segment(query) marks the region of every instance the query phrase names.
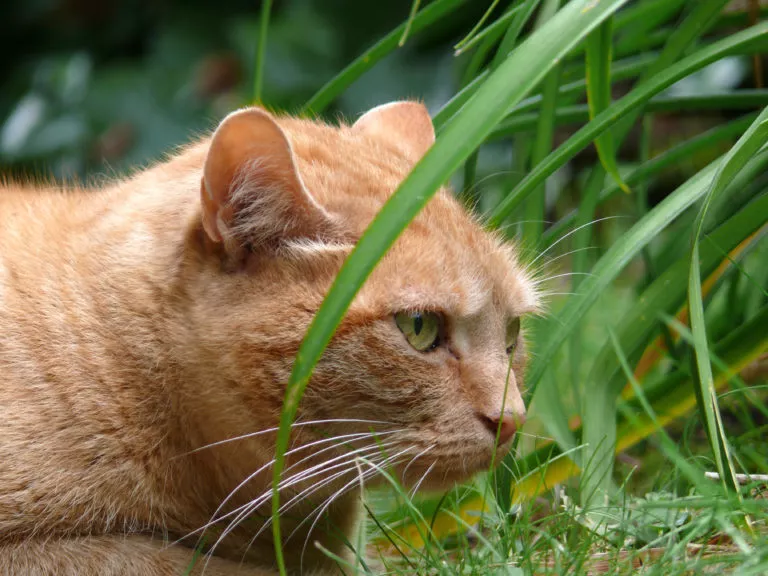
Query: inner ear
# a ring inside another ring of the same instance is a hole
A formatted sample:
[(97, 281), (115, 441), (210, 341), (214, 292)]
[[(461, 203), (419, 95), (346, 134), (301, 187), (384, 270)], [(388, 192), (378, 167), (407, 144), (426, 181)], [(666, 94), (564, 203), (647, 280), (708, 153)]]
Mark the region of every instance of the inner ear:
[(272, 116), (260, 108), (248, 108), (231, 114), (222, 121), (213, 135), (205, 162), (201, 188), (202, 224), (209, 238), (215, 242), (224, 242), (228, 249), (247, 244), (256, 245), (282, 238), (314, 237), (322, 234), (331, 224), (331, 217), (315, 200), (302, 182), (288, 138)]
[(412, 101), (399, 101), (382, 105), (368, 111), (355, 122), (353, 129), (386, 141), (398, 147), (407, 153), (415, 160), (420, 159), (435, 141), (435, 134), (433, 125), (427, 110), (423, 103)]

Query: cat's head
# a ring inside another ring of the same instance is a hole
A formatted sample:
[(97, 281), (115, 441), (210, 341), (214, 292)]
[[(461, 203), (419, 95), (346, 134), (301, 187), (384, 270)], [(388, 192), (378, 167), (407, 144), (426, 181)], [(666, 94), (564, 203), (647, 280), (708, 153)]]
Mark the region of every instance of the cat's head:
[[(201, 187), (201, 212), (190, 236), (197, 242), (196, 272), (189, 289), (195, 295), (190, 316), (197, 342), (191, 359), (206, 386), (199, 394), (200, 406), (215, 405), (219, 409), (208, 417), (214, 440), (251, 432), (276, 424), (295, 354), (307, 328), (343, 262), (371, 220), (434, 141), (434, 130), (424, 105), (413, 102), (398, 102), (372, 109), (353, 124), (336, 127), (309, 120), (277, 118), (255, 107), (229, 115), (216, 130), (207, 153)], [(521, 391), (526, 352), (519, 321), (539, 307), (534, 283), (522, 266), (514, 249), (486, 230), (445, 190), (440, 190), (402, 234), (362, 287), (315, 371), (300, 407), (300, 422), (324, 421), (295, 427), (297, 443), (321, 440), (324, 433), (348, 437), (353, 447), (374, 461), (392, 457), (405, 481), (412, 484), (429, 471), (425, 485), (435, 486), (462, 479), (491, 463), (498, 435), (502, 453), (526, 416)], [(364, 435), (373, 429), (381, 435), (376, 439)]]

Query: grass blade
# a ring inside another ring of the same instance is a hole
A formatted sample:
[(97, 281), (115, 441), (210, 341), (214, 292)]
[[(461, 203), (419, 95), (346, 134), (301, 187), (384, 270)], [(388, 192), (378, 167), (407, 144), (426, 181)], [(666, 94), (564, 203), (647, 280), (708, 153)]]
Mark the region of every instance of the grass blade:
[[(681, 258), (659, 275), (653, 283), (642, 292), (635, 305), (621, 320), (616, 329), (622, 348), (630, 356), (636, 355), (653, 336), (660, 313), (673, 314), (685, 303), (689, 262), (687, 255)], [(766, 223), (764, 214), (768, 213), (768, 195), (764, 195), (748, 205), (709, 235), (712, 241), (705, 246), (701, 253), (701, 271), (708, 276), (707, 282), (710, 286), (713, 276), (722, 276), (722, 271), (718, 269), (722, 261), (719, 246), (733, 257), (743, 250), (745, 241)], [(607, 343), (596, 356), (592, 371), (588, 380), (597, 384), (611, 387), (613, 394), (618, 395), (626, 382), (622, 377), (610, 347)], [(647, 370), (635, 374), (640, 378)]]
[[(537, 120), (531, 155), (531, 165), (534, 166), (542, 161), (551, 151), (554, 138), (555, 120), (561, 67), (557, 64), (544, 79), (542, 93), (542, 101)], [(544, 227), (545, 211), (545, 184), (542, 184), (537, 194), (532, 195), (527, 202), (522, 229), (522, 237), (525, 245), (533, 247), (539, 246)], [(559, 6), (559, 0), (545, 0), (543, 4), (536, 23), (537, 29), (544, 25), (556, 12)]]
[(478, 32), (481, 29), (496, 7), (499, 0), (492, 0), (490, 5), (480, 19), (466, 36), (453, 47), (457, 53), (464, 49), (468, 43), (474, 39)]
[(710, 188), (695, 221), (692, 236), (691, 263), (688, 281), (688, 300), (691, 325), (694, 342), (695, 359), (694, 372), (699, 391), (700, 408), (704, 417), (705, 427), (713, 452), (720, 477), (725, 487), (738, 491), (738, 485), (720, 414), (715, 392), (704, 318), (704, 309), (701, 292), (699, 243), (706, 217), (712, 203), (718, 199), (728, 184), (739, 173), (749, 160), (768, 140), (768, 108), (766, 108), (723, 159), (714, 177)]
[[(716, 171), (717, 164), (713, 163), (700, 172), (645, 216), (601, 258), (593, 270), (593, 274), (584, 281), (580, 295), (570, 300), (561, 317), (561, 326), (546, 343), (544, 352), (534, 359), (529, 380), (533, 387), (545, 368), (545, 364), (539, 364), (539, 360), (551, 359), (560, 343), (560, 339), (568, 335), (578, 320), (596, 300), (607, 284), (607, 276), (615, 277), (620, 269), (669, 223), (662, 224), (661, 221), (680, 213), (694, 202), (705, 195), (712, 177)], [(583, 442), (587, 445), (585, 452), (591, 459), (593, 447), (603, 446), (601, 455), (594, 459), (611, 463), (601, 474), (590, 475), (588, 493), (593, 493), (596, 497), (607, 489), (610, 479), (612, 460), (607, 452), (616, 440), (616, 428), (611, 424), (614, 420), (617, 390), (609, 385), (609, 381), (601, 378), (590, 385), (591, 393), (590, 402), (586, 403), (583, 418), (585, 425)], [(760, 170), (768, 160), (768, 154), (764, 154), (748, 164), (748, 169)], [(594, 365), (599, 374), (601, 368), (596, 361)], [(620, 255), (625, 250), (631, 250), (631, 254)], [(605, 266), (618, 266), (613, 271)], [(646, 233), (640, 232), (645, 227)]]
[(517, 43), (517, 40), (524, 26), (528, 21), (539, 4), (540, 0), (524, 0), (521, 5), (521, 9), (508, 28), (491, 63), (490, 68), (494, 70), (506, 59)]
[[(687, 273), (689, 262), (687, 257), (682, 257), (662, 274), (641, 294), (632, 310), (623, 317), (616, 329), (622, 349), (631, 357), (636, 357), (657, 329), (657, 320), (661, 314), (674, 313), (684, 302), (687, 289)], [(620, 433), (610, 426), (595, 426), (594, 421), (598, 414), (613, 414), (616, 401), (626, 381), (622, 375), (612, 347), (607, 342), (596, 356), (592, 369), (586, 381), (591, 391), (597, 394), (590, 396), (590, 404), (584, 412), (584, 439), (586, 443), (597, 442), (607, 436), (611, 438), (615, 432), (619, 446), (623, 441)], [(768, 209), (768, 196), (764, 195), (744, 208), (712, 233), (713, 244), (708, 244), (702, 254), (702, 269), (709, 274), (707, 284), (711, 286), (713, 279), (722, 275), (723, 269), (722, 254), (715, 246), (722, 242), (725, 249), (735, 256), (745, 248), (744, 237), (748, 238), (766, 223), (764, 215)], [(606, 479), (595, 477), (593, 489)], [(757, 172), (765, 166), (756, 163), (753, 167)], [(646, 373), (637, 371), (635, 377), (640, 378)], [(604, 404), (597, 403), (599, 398)]]
[[(550, 332), (550, 337), (542, 343), (542, 347), (532, 361), (527, 374), (528, 396), (532, 396), (541, 377), (564, 340), (571, 335), (574, 328), (589, 308), (594, 304), (601, 293), (631, 259), (635, 257), (643, 247), (675, 218), (706, 193), (707, 187), (716, 170), (716, 164), (711, 164), (690, 179), (673, 193), (662, 201), (623, 236), (617, 240), (595, 265), (590, 276), (583, 281), (581, 292), (575, 297), (570, 298), (557, 319), (557, 329)], [(768, 160), (768, 154), (761, 154), (749, 163), (761, 169)], [(597, 402), (589, 402), (588, 406), (597, 405)]]
[[(739, 92), (703, 94), (684, 96), (661, 96), (650, 99), (644, 108), (647, 113), (663, 112), (676, 112), (680, 114), (701, 111), (712, 111), (750, 109), (762, 108), (768, 104), (768, 90), (744, 90)], [(487, 140), (491, 141), (512, 136), (518, 133), (534, 129), (538, 121), (539, 113), (535, 107), (533, 112), (522, 114), (512, 114), (500, 124), (491, 134)], [(555, 112), (555, 125), (560, 125), (584, 123), (590, 121), (590, 114), (588, 106), (582, 105), (559, 106)]]
[[(656, 412), (646, 398), (644, 391), (633, 374), (628, 361), (613, 331), (609, 331), (610, 340), (625, 376), (629, 381), (639, 402), (653, 426), (653, 431), (658, 434), (662, 450), (668, 459), (672, 460), (677, 468), (681, 470), (688, 479), (697, 489), (700, 494), (710, 496), (714, 494), (711, 483), (708, 482), (700, 469), (692, 465), (680, 452), (677, 446), (663, 427), (657, 416)], [(630, 418), (630, 424), (637, 429), (643, 429), (639, 418)]]
[(472, 48), (482, 41), (487, 39), (494, 43), (497, 42), (508, 27), (512, 18), (514, 18), (521, 8), (521, 6), (514, 6), (509, 8), (506, 12), (495, 21), (484, 29), (462, 44), (461, 48), (456, 48), (454, 55), (458, 56)]
[(403, 33), (398, 42), (398, 47), (404, 46), (410, 32), (415, 16), (419, 9), (420, 4), (420, 0), (413, 0), (409, 15), (404, 28)]
[[(717, 370), (714, 375), (714, 386), (716, 390), (722, 389), (729, 379), (756, 360), (768, 350), (768, 336), (762, 328), (768, 320), (768, 307), (764, 307), (748, 322), (735, 330), (715, 346), (715, 354), (728, 369)], [(676, 373), (664, 379), (653, 391), (652, 403), (660, 415), (659, 420), (662, 426), (687, 413), (698, 405), (696, 385), (690, 378), (684, 379), (679, 377), (680, 373)], [(634, 445), (647, 436), (651, 423), (647, 422), (639, 428), (632, 430), (624, 422), (619, 422), (618, 429), (619, 440), (617, 450), (625, 450)], [(646, 395), (651, 396), (651, 391), (647, 391)], [(685, 326), (678, 326), (682, 331)]]
[[(611, 74), (613, 23), (612, 19), (608, 19), (586, 38), (586, 76), (589, 116), (591, 120), (610, 106), (611, 100)], [(616, 160), (612, 131), (606, 130), (594, 140), (600, 162), (605, 170), (625, 192), (629, 192), (628, 186), (622, 181)]]
[[(478, 76), (483, 74), (480, 70), (486, 62), (489, 54), (492, 50), (496, 49), (500, 38), (508, 28), (511, 19), (515, 18), (521, 7), (521, 5), (509, 7), (506, 12), (493, 23), (487, 27), (468, 42), (460, 49), (454, 52), (454, 56), (458, 56), (465, 52), (480, 42), (479, 47), (475, 50), (469, 62), (462, 75), (461, 86), (462, 90), (472, 83)], [(441, 126), (436, 117), (434, 121), (436, 130)]]
[[(611, 81), (616, 82), (639, 76), (649, 65), (654, 59), (653, 54), (649, 54), (623, 61), (617, 61), (612, 68), (611, 73)], [(569, 97), (580, 96), (586, 92), (586, 79), (577, 79), (561, 86), (559, 96), (564, 97)], [(515, 115), (537, 110), (541, 100), (541, 95), (537, 95), (526, 99), (513, 109), (510, 114), (510, 119)], [(567, 75), (567, 70), (564, 69), (562, 75), (564, 79)]]
[(265, 63), (267, 39), (271, 10), (272, 0), (263, 0), (261, 8), (260, 23), (260, 31), (257, 45), (256, 60), (254, 83), (253, 102), (257, 104), (261, 103), (263, 80)]
[[(656, 60), (645, 71), (638, 80), (639, 85), (651, 80), (654, 76), (676, 63), (717, 20), (728, 0), (700, 0), (687, 4), (688, 12), (680, 25), (675, 27), (665, 40), (663, 49)], [(622, 141), (639, 115), (639, 112), (624, 119), (617, 128), (617, 140)]]
[(640, 2), (633, 6), (626, 9), (615, 17), (615, 30), (627, 30), (625, 37), (631, 38), (641, 36), (645, 36), (651, 31), (659, 29), (664, 24), (669, 22), (682, 10), (686, 0), (649, 0), (651, 1)]
[(491, 70), (495, 70), (506, 57), (514, 47), (525, 23), (528, 21), (540, 0), (524, 0), (523, 4), (514, 8), (518, 11), (509, 25), (492, 61), (488, 69), (478, 74), (469, 82), (465, 81), (463, 88), (446, 103), (433, 119), (435, 130), (439, 133), (443, 127), (458, 110), (468, 101), (485, 79)]

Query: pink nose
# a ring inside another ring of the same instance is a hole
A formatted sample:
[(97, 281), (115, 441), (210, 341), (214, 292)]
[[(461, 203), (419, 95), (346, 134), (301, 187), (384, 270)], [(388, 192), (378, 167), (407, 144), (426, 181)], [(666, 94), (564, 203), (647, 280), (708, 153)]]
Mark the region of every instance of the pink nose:
[(519, 427), (522, 427), (525, 421), (525, 415), (514, 414), (510, 413), (504, 413), (506, 414), (493, 416), (482, 415), (478, 416), (485, 426), (495, 439), (498, 433), (499, 444), (503, 444), (509, 441), (514, 435)]

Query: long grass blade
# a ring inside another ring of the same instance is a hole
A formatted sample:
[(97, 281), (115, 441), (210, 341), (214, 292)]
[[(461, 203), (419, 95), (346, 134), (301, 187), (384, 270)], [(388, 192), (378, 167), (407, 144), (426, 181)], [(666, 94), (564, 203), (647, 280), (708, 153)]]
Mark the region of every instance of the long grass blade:
[(458, 52), (465, 48), (468, 43), (473, 40), (495, 9), (499, 1), (500, 0), (493, 0), (480, 19), (465, 37), (454, 46), (454, 49)]
[[(709, 111), (752, 109), (761, 108), (768, 104), (768, 90), (746, 90), (736, 92), (679, 96), (661, 96), (650, 99), (644, 108), (647, 113), (662, 112), (676, 112), (682, 114)], [(540, 113), (535, 108), (533, 112), (511, 115), (501, 123), (489, 136), (488, 141), (504, 138), (534, 129), (537, 124)], [(584, 123), (590, 120), (589, 108), (585, 105), (569, 105), (558, 107), (555, 112), (554, 121), (557, 126)]]
[(505, 13), (492, 23), (476, 34), (470, 39), (463, 43), (461, 47), (455, 49), (454, 55), (458, 56), (479, 44), (482, 41), (488, 40), (494, 43), (498, 42), (500, 38), (508, 27), (512, 18), (514, 18), (521, 8), (519, 4), (518, 6), (512, 6), (505, 11)]
[[(561, 67), (557, 64), (543, 80), (542, 101), (537, 120), (531, 153), (531, 164), (534, 166), (544, 160), (551, 151), (553, 145), (555, 125), (555, 112), (557, 104)], [(522, 228), (522, 234), (523, 242), (528, 246), (539, 247), (544, 227), (546, 196), (544, 183), (539, 189), (537, 194), (533, 194), (527, 201)], [(559, 0), (544, 0), (536, 22), (536, 27), (540, 28), (555, 14), (560, 4)]]
[(404, 228), (467, 156), (479, 146), (498, 121), (539, 83), (557, 60), (565, 54), (582, 38), (624, 4), (627, 0), (610, 0), (596, 4), (588, 0), (575, 0), (569, 3), (544, 26), (532, 34), (488, 78), (460, 114), (454, 118), (432, 147), (381, 209), (345, 262), (301, 344), (286, 391), (276, 446), (276, 461), (273, 470), (273, 531), (277, 564), (283, 576), (285, 569), (279, 520), (279, 493), (277, 489), (284, 464), (284, 454), (289, 443), (290, 427), (311, 374), (353, 298), (376, 264)]
[(727, 186), (742, 169), (748, 161), (768, 140), (768, 108), (766, 108), (722, 160), (694, 224), (690, 256), (691, 262), (688, 280), (688, 301), (692, 332), (694, 340), (695, 361), (694, 372), (699, 391), (699, 399), (707, 433), (721, 480), (725, 486), (738, 492), (738, 484), (720, 414), (715, 392), (704, 317), (704, 307), (701, 293), (699, 244), (705, 220), (712, 203), (718, 200)]
[[(613, 19), (608, 19), (586, 38), (586, 81), (589, 116), (591, 120), (610, 106), (611, 100), (611, 66), (613, 47)], [(622, 181), (617, 164), (613, 138), (610, 130), (607, 130), (595, 138), (594, 143), (601, 163), (604, 169), (625, 192), (629, 192), (628, 186)]]
[(413, 0), (412, 4), (407, 21), (406, 21), (404, 30), (398, 42), (398, 46), (400, 47), (404, 46), (410, 33), (411, 28), (415, 17), (418, 11), (420, 6), (421, 0)]
[(516, 45), (521, 32), (524, 26), (531, 17), (541, 0), (523, 0), (520, 10), (509, 26), (490, 65), (492, 70), (496, 69), (507, 57)]
[(261, 104), (264, 73), (266, 58), (267, 37), (271, 12), (272, 0), (262, 0), (260, 20), (260, 31), (257, 45), (255, 73), (254, 81), (253, 102), (257, 104)]
[[(623, 350), (631, 357), (640, 352), (652, 336), (661, 313), (673, 314), (684, 304), (686, 296), (689, 258), (685, 256), (680, 258), (657, 277), (655, 281), (640, 294), (636, 304), (619, 322), (616, 329)], [(700, 267), (703, 274), (707, 275), (707, 285), (711, 286), (713, 278), (721, 276), (721, 249), (726, 251), (732, 259), (745, 248), (744, 242), (765, 225), (765, 215), (768, 210), (768, 195), (763, 195), (745, 207), (709, 235), (711, 241), (702, 248), (700, 256)], [(588, 381), (611, 387), (614, 394), (618, 396), (626, 381), (622, 378), (610, 345), (606, 344), (597, 354)], [(635, 374), (639, 377), (644, 374)]]

